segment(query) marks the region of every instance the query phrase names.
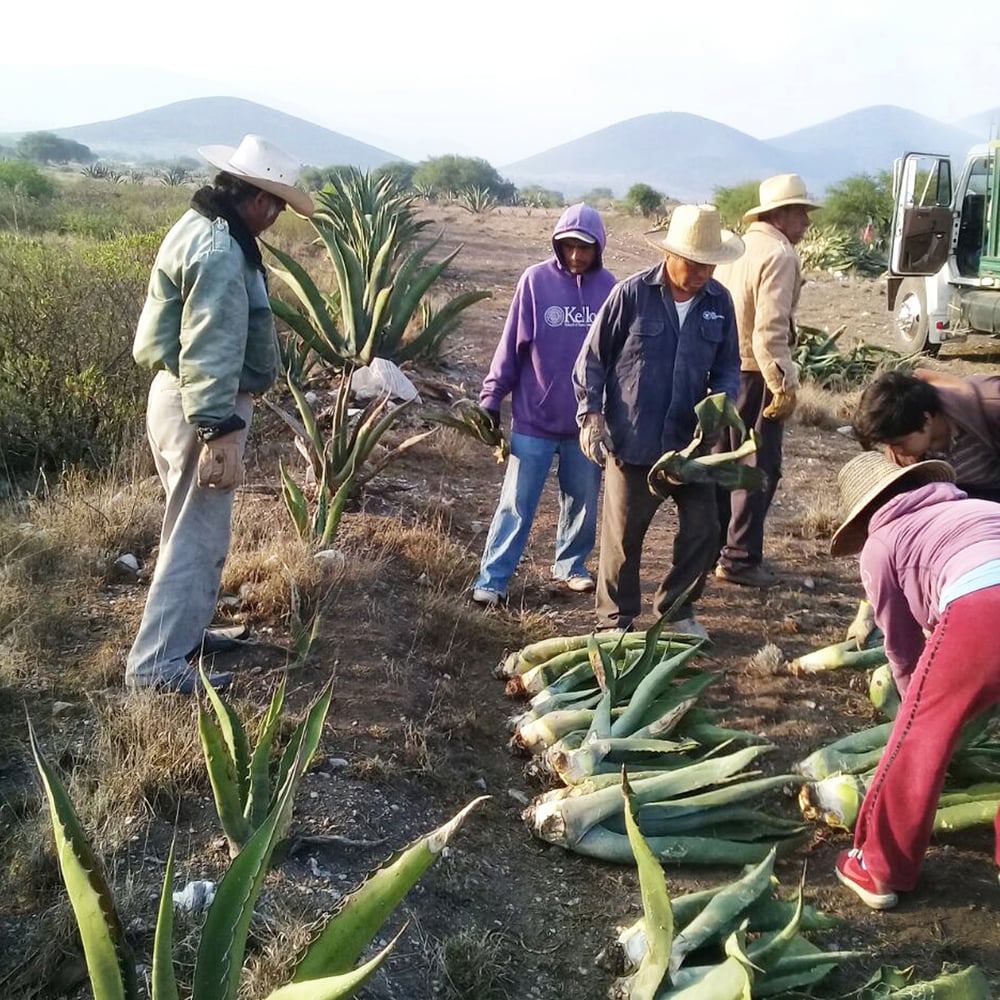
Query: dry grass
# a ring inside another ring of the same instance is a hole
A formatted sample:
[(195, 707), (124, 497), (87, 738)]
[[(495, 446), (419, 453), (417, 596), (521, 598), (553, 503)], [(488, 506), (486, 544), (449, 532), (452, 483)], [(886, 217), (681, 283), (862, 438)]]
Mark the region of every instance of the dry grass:
[(818, 495), (813, 497), (805, 507), (804, 511), (790, 523), (789, 528), (794, 536), (805, 539), (829, 539), (840, 524), (843, 517), (838, 497)]
[(801, 385), (797, 395), (797, 405), (793, 419), (797, 423), (807, 427), (816, 427), (828, 430), (835, 430), (842, 426), (850, 424), (857, 406), (860, 390), (836, 392), (821, 388), (811, 382), (806, 382)]
[(438, 942), (434, 951), (434, 968), (433, 975), (435, 991), (450, 1000), (505, 1000), (511, 996), (510, 990), (513, 985), (511, 970), (514, 959), (511, 942), (502, 932), (490, 930), (482, 931), (470, 928), (460, 931)]

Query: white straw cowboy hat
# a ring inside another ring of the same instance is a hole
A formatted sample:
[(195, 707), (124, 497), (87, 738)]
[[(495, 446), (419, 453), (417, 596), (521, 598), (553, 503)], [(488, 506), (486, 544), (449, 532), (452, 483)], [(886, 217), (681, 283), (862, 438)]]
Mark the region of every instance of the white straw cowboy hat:
[(843, 509), (848, 512), (843, 522), (833, 535), (830, 548), (833, 555), (850, 555), (860, 551), (866, 539), (870, 517), (881, 503), (900, 492), (934, 482), (955, 482), (954, 469), (946, 462), (938, 460), (925, 460), (909, 466), (897, 466), (879, 451), (867, 451), (853, 458), (842, 467), (838, 475), (838, 484)]
[(660, 240), (646, 239), (651, 245), (662, 251), (701, 264), (720, 264), (736, 260), (743, 254), (745, 249), (742, 239), (734, 233), (722, 228), (718, 211), (714, 205), (678, 205), (672, 212), (666, 235)]
[(758, 194), (760, 204), (744, 213), (744, 219), (752, 219), (766, 212), (786, 206), (799, 205), (809, 209), (819, 209), (820, 204), (808, 198), (805, 183), (799, 174), (782, 174), (767, 179), (760, 183)]
[(299, 215), (308, 217), (314, 213), (314, 205), (309, 195), (295, 186), (301, 172), (301, 164), (274, 144), (258, 135), (247, 134), (238, 147), (215, 145), (199, 147), (198, 152), (212, 165), (282, 199)]

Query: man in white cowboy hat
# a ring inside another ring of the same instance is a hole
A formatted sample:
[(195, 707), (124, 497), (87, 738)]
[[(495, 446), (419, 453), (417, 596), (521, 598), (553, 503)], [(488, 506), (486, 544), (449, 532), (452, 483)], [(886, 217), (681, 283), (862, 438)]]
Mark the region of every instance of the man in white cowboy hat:
[[(210, 630), (230, 538), (233, 492), (243, 476), (243, 453), (253, 408), (252, 397), (270, 387), (278, 372), (278, 350), (258, 238), (287, 206), (305, 217), (314, 211), (310, 196), (295, 186), (301, 166), (285, 152), (259, 136), (247, 135), (238, 147), (212, 146), (198, 150), (220, 172), (212, 185), (197, 190), (186, 213), (166, 235), (156, 257), (132, 349), (136, 362), (156, 372), (149, 393), (146, 422), (149, 443), (167, 497), (158, 557), (140, 628), (126, 660), (126, 686), (190, 693), (197, 685), (197, 673), (188, 662), (201, 654), (233, 647), (242, 630)], [(218, 688), (229, 684), (230, 674), (213, 674), (211, 680)]]
[[(841, 852), (836, 861), (835, 876), (873, 910), (896, 906), (899, 892), (916, 888), (948, 766), (965, 723), (1000, 703), (1000, 648), (988, 639), (1000, 615), (1000, 507), (992, 501), (970, 498), (954, 484), (954, 469), (942, 460), (928, 460), (900, 468), (879, 452), (869, 451), (856, 456), (841, 469), (838, 480), (845, 518), (831, 540), (832, 555), (860, 554), (860, 577), (885, 639), (886, 655), (902, 700), (888, 742), (860, 809), (851, 850)], [(995, 858), (1000, 864), (1000, 818), (998, 814)]]
[[(736, 310), (741, 360), (740, 385), (737, 406), (745, 426), (756, 430), (758, 444), (756, 453), (745, 460), (763, 471), (767, 480), (763, 490), (718, 491), (722, 531), (716, 577), (732, 583), (765, 588), (779, 583), (777, 575), (763, 564), (764, 523), (781, 475), (783, 426), (795, 407), (799, 372), (792, 356), (795, 343), (794, 317), (802, 284), (801, 265), (794, 248), (810, 225), (809, 212), (819, 206), (808, 198), (804, 182), (798, 174), (782, 174), (763, 181), (759, 188), (759, 204), (744, 214), (750, 224), (743, 237), (747, 252), (737, 262), (720, 267), (715, 277), (731, 292)], [(726, 431), (718, 450), (727, 451), (739, 445), (734, 432)]]
[[(606, 467), (596, 604), (599, 627), (628, 628), (641, 612), (640, 559), (644, 538), (661, 498), (650, 491), (646, 480), (651, 467), (665, 451), (684, 448), (692, 439), (696, 424), (694, 406), (709, 393), (722, 392), (735, 397), (739, 382), (739, 357), (734, 310), (730, 294), (712, 277), (716, 265), (737, 259), (744, 251), (741, 238), (722, 228), (718, 211), (712, 205), (681, 205), (674, 209), (665, 237), (651, 244), (663, 253), (663, 261), (617, 284), (595, 318), (574, 369), (581, 448), (592, 461)], [(678, 510), (678, 527), (673, 546), (673, 564), (653, 598), (657, 615), (671, 614), (670, 629), (698, 636), (707, 634), (692, 610), (714, 561), (719, 529), (714, 487), (703, 483), (671, 486), (670, 494)]]

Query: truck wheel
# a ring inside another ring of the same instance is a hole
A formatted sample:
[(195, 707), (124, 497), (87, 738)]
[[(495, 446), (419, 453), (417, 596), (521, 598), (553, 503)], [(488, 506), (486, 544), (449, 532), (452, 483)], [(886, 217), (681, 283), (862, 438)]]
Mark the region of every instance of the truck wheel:
[(906, 353), (924, 352), (936, 356), (941, 344), (928, 343), (929, 325), (927, 313), (925, 285), (922, 280), (909, 278), (902, 281), (896, 296), (893, 326), (897, 342)]

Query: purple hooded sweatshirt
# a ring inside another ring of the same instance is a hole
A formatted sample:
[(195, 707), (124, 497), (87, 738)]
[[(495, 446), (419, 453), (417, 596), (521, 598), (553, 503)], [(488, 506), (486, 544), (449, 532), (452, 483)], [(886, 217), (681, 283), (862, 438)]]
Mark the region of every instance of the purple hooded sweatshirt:
[(931, 630), (939, 623), (942, 592), (967, 574), (1000, 557), (1000, 505), (990, 501), (967, 498), (966, 494), (951, 483), (931, 483), (891, 498), (872, 515), (860, 559), (861, 580), (874, 609), (876, 622), (884, 633), (886, 653), (900, 692), (904, 694), (925, 644), (923, 629)]
[[(553, 257), (526, 269), (519, 280), (502, 334), (479, 397), (483, 408), (498, 411), (505, 396), (512, 396), (512, 432), (543, 438), (577, 437), (578, 431), (572, 369), (593, 320), (615, 283), (613, 275), (602, 266), (606, 240), (605, 231), (598, 211), (582, 202), (565, 209), (553, 232)], [(572, 275), (562, 264), (555, 237), (571, 231), (583, 232), (596, 240), (598, 253), (593, 267), (583, 275)]]

